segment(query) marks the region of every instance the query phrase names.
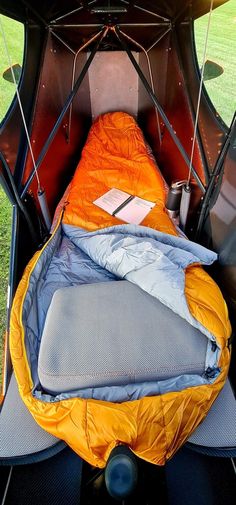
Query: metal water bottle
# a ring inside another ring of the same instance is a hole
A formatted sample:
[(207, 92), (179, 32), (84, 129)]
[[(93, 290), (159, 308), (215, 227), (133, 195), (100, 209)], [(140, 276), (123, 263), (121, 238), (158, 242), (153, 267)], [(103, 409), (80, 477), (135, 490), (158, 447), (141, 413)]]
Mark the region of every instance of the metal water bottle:
[(180, 181), (172, 182), (171, 187), (170, 187), (166, 204), (166, 208), (170, 217), (175, 218), (179, 213), (181, 199), (182, 193), (182, 189), (183, 185), (187, 182), (184, 180)]

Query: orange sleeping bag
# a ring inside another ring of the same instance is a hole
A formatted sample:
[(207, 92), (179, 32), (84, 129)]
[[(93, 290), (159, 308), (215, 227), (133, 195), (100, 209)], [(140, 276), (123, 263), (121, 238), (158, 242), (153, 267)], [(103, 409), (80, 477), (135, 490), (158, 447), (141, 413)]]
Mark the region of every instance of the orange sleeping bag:
[(68, 197), (68, 204), (65, 209), (63, 220), (64, 223), (78, 226), (90, 231), (123, 223), (119, 219), (110, 215), (93, 204), (96, 199), (104, 194), (111, 188), (116, 188), (136, 196), (155, 202), (155, 206), (141, 224), (166, 233), (177, 234), (175, 227), (165, 211), (166, 189), (164, 181), (146, 145), (141, 131), (132, 117), (125, 113), (117, 112), (100, 116), (91, 128), (85, 147), (82, 152), (82, 156), (73, 178)]
[[(185, 285), (185, 294), (191, 314), (213, 334), (221, 350), (219, 365), (221, 372), (214, 382), (173, 392), (123, 403), (115, 403), (91, 399), (71, 398), (53, 403), (46, 403), (35, 398), (32, 392), (33, 384), (25, 346), (25, 330), (22, 320), (24, 301), (30, 282), (41, 257), (53, 241), (58, 228), (59, 223), (53, 235), (42, 251), (37, 252), (28, 265), (18, 288), (12, 309), (10, 342), (12, 359), (21, 396), (37, 422), (50, 433), (64, 440), (83, 458), (93, 465), (101, 467), (105, 465), (111, 451), (119, 443), (127, 444), (139, 457), (162, 466), (188, 438), (193, 431), (204, 418), (224, 384), (227, 375), (230, 355), (227, 344), (231, 331), (226, 305), (218, 287), (201, 266), (196, 265), (186, 268)], [(132, 117), (123, 113), (109, 113), (101, 117), (93, 124), (68, 193), (63, 218), (63, 223), (80, 227), (90, 231), (122, 223), (116, 217), (111, 216), (92, 203), (111, 188), (120, 189), (130, 194), (155, 202), (155, 206), (141, 224), (166, 233), (177, 235), (176, 229), (165, 211), (166, 190), (164, 182), (145, 144), (141, 131)]]

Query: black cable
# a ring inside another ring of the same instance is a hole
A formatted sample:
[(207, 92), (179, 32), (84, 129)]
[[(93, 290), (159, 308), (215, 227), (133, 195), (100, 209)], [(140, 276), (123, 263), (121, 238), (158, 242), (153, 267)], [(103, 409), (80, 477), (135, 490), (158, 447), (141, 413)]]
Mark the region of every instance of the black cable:
[(208, 185), (204, 197), (200, 213), (196, 232), (195, 237), (196, 241), (198, 239), (201, 233), (203, 225), (213, 192), (215, 188), (215, 184), (216, 180), (221, 174), (224, 164), (225, 159), (230, 145), (233, 132), (236, 122), (236, 112), (235, 112), (230, 126), (223, 145), (218, 157), (214, 168)]
[(34, 168), (31, 173), (26, 182), (20, 196), (22, 199), (29, 187), (32, 181), (48, 150), (50, 145), (54, 138), (60, 126), (64, 116), (71, 104), (89, 68), (101, 42), (104, 36), (104, 32), (108, 29), (104, 28), (99, 38), (91, 52), (89, 57), (86, 62), (75, 84), (73, 89), (69, 95), (60, 114), (59, 115), (39, 155)]
[(34, 227), (28, 212), (19, 195), (16, 187), (15, 182), (10, 169), (1, 151), (0, 153), (0, 158), (3, 165), (3, 167), (7, 175), (15, 201), (17, 205), (23, 214), (28, 226), (34, 245), (38, 246), (38, 238), (36, 233), (35, 232)]
[(143, 84), (153, 103), (155, 107), (158, 111), (170, 134), (172, 138), (180, 152), (183, 158), (194, 177), (203, 194), (205, 194), (206, 189), (194, 167), (190, 165), (190, 160), (184, 148), (172, 127), (163, 109), (159, 103), (157, 97), (153, 92), (148, 82), (133, 55), (132, 52), (123, 37), (118, 27), (115, 27), (114, 31), (115, 31), (117, 37), (121, 45), (128, 55)]

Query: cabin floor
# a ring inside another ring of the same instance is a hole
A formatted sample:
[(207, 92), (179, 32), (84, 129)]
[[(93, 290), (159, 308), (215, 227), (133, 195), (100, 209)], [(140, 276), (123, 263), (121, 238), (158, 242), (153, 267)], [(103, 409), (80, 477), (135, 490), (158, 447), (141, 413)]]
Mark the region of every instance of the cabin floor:
[[(170, 462), (164, 468), (155, 466), (139, 460), (139, 479), (135, 494), (121, 503), (125, 505), (141, 504), (148, 505), (233, 505), (236, 494), (236, 483), (234, 467), (236, 462), (228, 459), (209, 457), (202, 455), (183, 447)], [(67, 447), (57, 455), (42, 462), (29, 465), (21, 465), (13, 467), (1, 467), (0, 472), (1, 476), (0, 483), (0, 502), (5, 505), (68, 505), (91, 505), (96, 504), (111, 505), (119, 502), (108, 496), (105, 486), (103, 471), (93, 468), (84, 462), (71, 450)], [(9, 485), (6, 492), (7, 481)], [(11, 472), (11, 476), (9, 480), (9, 472)]]

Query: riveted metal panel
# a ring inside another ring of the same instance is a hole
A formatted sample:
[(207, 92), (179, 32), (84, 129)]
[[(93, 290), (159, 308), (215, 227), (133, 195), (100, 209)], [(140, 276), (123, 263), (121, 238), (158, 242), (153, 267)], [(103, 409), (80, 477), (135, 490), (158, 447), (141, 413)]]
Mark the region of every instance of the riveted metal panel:
[[(136, 72), (131, 64), (127, 54), (122, 51), (117, 51), (113, 52), (98, 52), (95, 57), (92, 65), (89, 70), (89, 79), (92, 115), (93, 120), (100, 114), (107, 112), (120, 110), (131, 114), (136, 117), (138, 110), (138, 77)], [(137, 60), (138, 62), (138, 53), (134, 53)]]

